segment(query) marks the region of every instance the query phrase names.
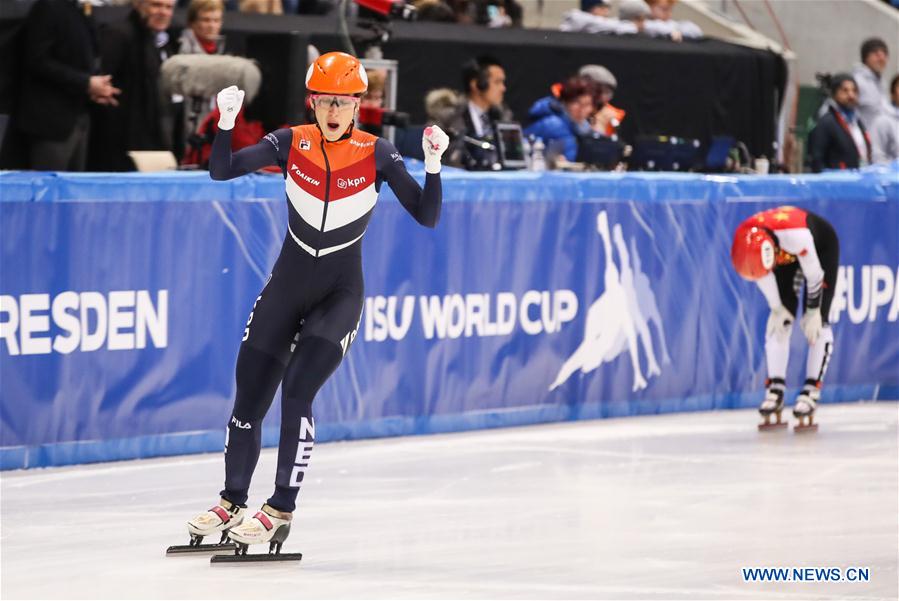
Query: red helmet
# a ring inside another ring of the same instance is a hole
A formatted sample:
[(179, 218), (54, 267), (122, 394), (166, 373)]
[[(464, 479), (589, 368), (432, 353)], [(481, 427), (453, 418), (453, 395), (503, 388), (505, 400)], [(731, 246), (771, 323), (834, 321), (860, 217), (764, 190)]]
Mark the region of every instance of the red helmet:
[(776, 244), (772, 235), (767, 229), (745, 222), (736, 229), (731, 254), (731, 258), (735, 269), (740, 276), (750, 281), (757, 280), (768, 274), (774, 266), (776, 254)]
[(368, 81), (365, 69), (357, 58), (342, 52), (330, 52), (322, 55), (309, 66), (306, 77), (306, 86), (309, 91), (326, 94), (355, 95), (364, 93), (368, 87)]

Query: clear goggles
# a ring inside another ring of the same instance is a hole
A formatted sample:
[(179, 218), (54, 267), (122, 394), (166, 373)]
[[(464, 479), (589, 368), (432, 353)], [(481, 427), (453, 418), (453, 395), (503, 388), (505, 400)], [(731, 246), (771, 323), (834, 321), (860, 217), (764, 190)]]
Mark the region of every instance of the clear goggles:
[(345, 110), (356, 106), (359, 100), (359, 97), (344, 95), (320, 94), (312, 94), (308, 96), (315, 107), (335, 107), (340, 110)]

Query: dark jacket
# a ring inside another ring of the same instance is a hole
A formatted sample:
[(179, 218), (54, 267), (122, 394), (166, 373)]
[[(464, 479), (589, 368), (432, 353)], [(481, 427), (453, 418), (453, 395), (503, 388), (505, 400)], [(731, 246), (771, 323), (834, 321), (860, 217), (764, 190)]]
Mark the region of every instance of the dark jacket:
[(580, 131), (577, 124), (571, 119), (558, 99), (548, 96), (536, 101), (529, 111), (529, 117), (532, 122), (525, 128), (524, 133), (542, 139), (548, 149), (553, 142), (560, 145), (560, 152), (570, 161), (575, 161), (578, 153), (578, 139)]
[[(164, 99), (160, 89), (159, 76), (161, 61), (160, 52), (155, 43), (155, 33), (147, 28), (139, 14), (132, 9), (126, 20), (102, 28), (99, 33), (103, 72), (112, 75), (112, 84), (122, 90), (118, 107), (99, 107), (95, 108), (91, 147), (91, 170), (120, 171), (134, 169), (126, 153), (130, 150), (172, 150), (173, 125), (170, 99)], [(165, 49), (169, 56), (174, 54), (174, 40), (170, 38), (170, 45)]]
[[(831, 106), (826, 114), (821, 117), (808, 136), (808, 161), (812, 171), (817, 173), (827, 169), (857, 169), (860, 165), (860, 158), (858, 149), (845, 121), (834, 106)], [(865, 139), (867, 150), (866, 162), (871, 163), (871, 145), (870, 138), (863, 123), (860, 119), (858, 122)]]
[[(470, 170), (490, 170), (499, 160), (497, 149), (482, 149), (472, 141), (478, 139), (477, 130), (472, 122), (467, 96), (463, 98), (454, 115), (447, 124), (437, 124), (445, 129), (450, 138), (450, 143), (446, 153), (445, 164), (464, 168)], [(491, 124), (491, 131), (485, 133), (483, 139), (491, 144), (495, 142), (495, 124), (499, 122), (514, 122), (514, 116), (506, 107), (495, 107), (490, 109), (488, 113)]]
[(18, 128), (31, 137), (50, 140), (63, 140), (71, 134), (77, 117), (87, 112), (90, 104), (89, 93), (89, 77), (96, 72), (96, 60), (99, 54), (93, 21), (86, 16), (74, 0), (38, 0), (32, 7), (26, 20), (23, 53), (23, 67), (18, 109), (14, 117)]

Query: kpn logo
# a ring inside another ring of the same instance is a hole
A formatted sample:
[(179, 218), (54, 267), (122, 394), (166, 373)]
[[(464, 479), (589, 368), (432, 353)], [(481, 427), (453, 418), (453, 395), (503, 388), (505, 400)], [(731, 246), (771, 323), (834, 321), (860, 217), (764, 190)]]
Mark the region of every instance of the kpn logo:
[(67, 291), (55, 295), (45, 294), (0, 295), (0, 346), (10, 355), (36, 355), (58, 353), (88, 352), (104, 349), (112, 351), (142, 349), (149, 345), (156, 348), (166, 348), (168, 340), (168, 290), (122, 290), (105, 293), (94, 291), (79, 292)]
[(363, 175), (362, 177), (352, 178), (337, 178), (337, 188), (344, 190), (350, 188), (354, 188), (366, 183), (366, 179)]

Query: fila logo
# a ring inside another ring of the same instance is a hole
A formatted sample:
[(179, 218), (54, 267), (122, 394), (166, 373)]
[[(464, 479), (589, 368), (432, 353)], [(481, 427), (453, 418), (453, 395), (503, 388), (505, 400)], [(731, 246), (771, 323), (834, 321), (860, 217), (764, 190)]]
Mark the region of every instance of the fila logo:
[(311, 143), (310, 141), (302, 138), (299, 144), (299, 149), (303, 151), (307, 151), (311, 149)]
[(366, 182), (366, 178), (364, 177), (346, 179), (342, 178), (338, 178), (337, 183), (337, 187), (343, 190), (352, 187), (357, 187), (362, 184)]
[(298, 168), (296, 164), (292, 164), (291, 169), (299, 178), (315, 186), (320, 186), (320, 181), (311, 177), (307, 175)]
[(236, 428), (243, 429), (251, 429), (252, 425), (248, 422), (242, 422), (232, 415), (231, 422)]

